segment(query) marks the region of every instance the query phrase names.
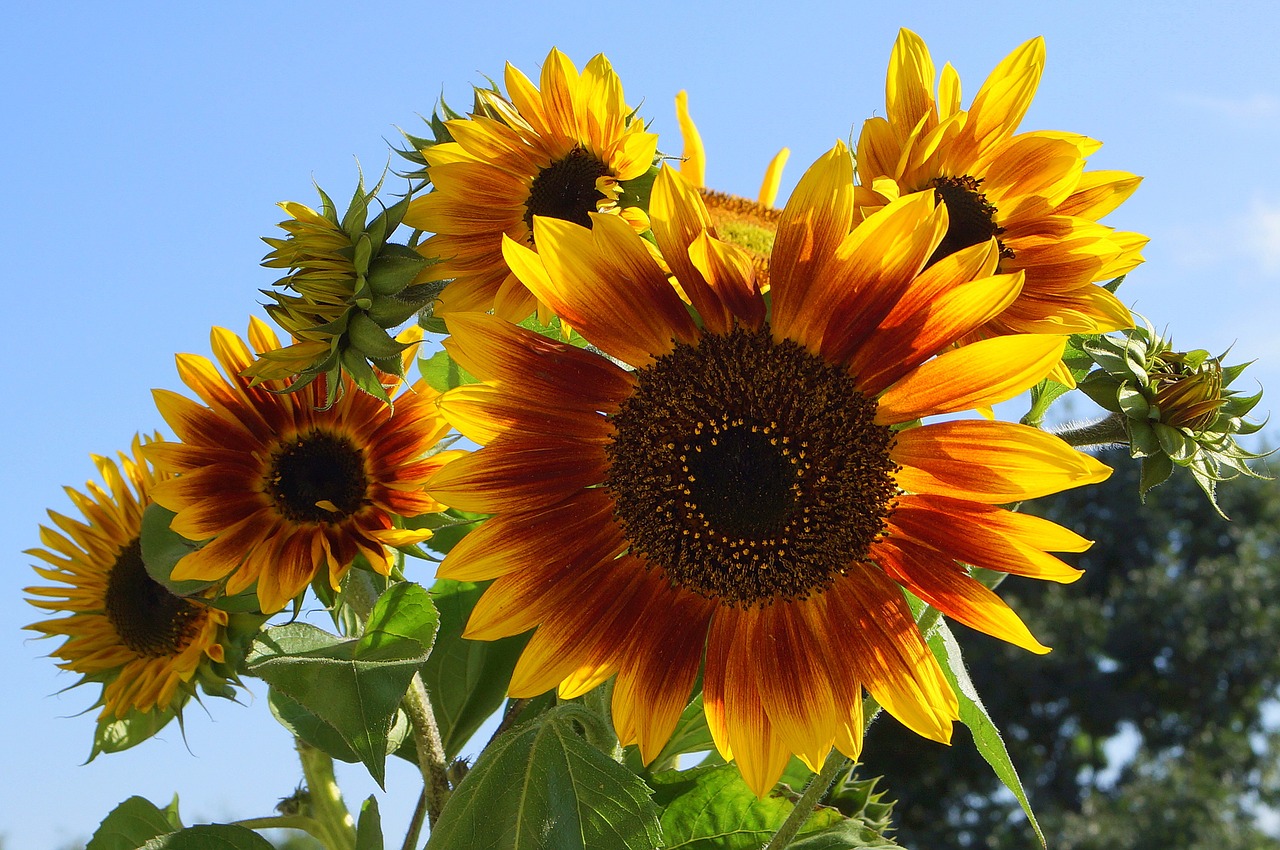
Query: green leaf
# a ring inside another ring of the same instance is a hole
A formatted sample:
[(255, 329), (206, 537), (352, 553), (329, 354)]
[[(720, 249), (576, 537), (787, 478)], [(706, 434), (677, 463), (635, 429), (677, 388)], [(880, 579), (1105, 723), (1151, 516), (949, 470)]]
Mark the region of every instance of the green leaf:
[(928, 641), (931, 650), (942, 666), (945, 675), (958, 697), (960, 720), (970, 731), (978, 751), (992, 768), (995, 774), (1018, 801), (1026, 815), (1042, 847), (1047, 847), (1046, 841), (1029, 802), (1015, 767), (1012, 763), (999, 731), (990, 718), (967, 672), (958, 643), (944, 620), (940, 620), (937, 628)]
[(394, 585), (379, 599), (359, 640), (343, 640), (306, 623), (293, 623), (269, 629), (255, 639), (247, 659), (248, 670), (331, 726), (357, 755), (381, 787), (384, 781), (385, 759), (397, 710), (414, 673), (419, 670), (429, 655), (438, 620), (424, 589), (415, 584), (406, 582)]
[[(272, 715), (294, 736), (315, 747), (337, 760), (349, 763), (357, 763), (361, 761), (360, 757), (346, 741), (338, 730), (308, 710), (295, 700), (275, 688), (269, 688), (268, 702)], [(392, 754), (411, 739), (412, 730), (407, 717), (403, 711), (397, 711), (388, 734), (388, 755)]]
[(155, 503), (151, 503), (144, 511), (141, 532), (141, 553), (144, 565), (150, 577), (176, 595), (185, 596), (199, 593), (212, 585), (209, 581), (174, 581), (170, 579), (173, 568), (180, 559), (200, 548), (201, 544), (187, 539), (171, 529), (171, 522), (177, 514)]
[(360, 311), (351, 311), (348, 327), (349, 338), (354, 346), (369, 358), (376, 360), (386, 359), (398, 356), (409, 346), (394, 339), (385, 329), (364, 313)]
[(152, 737), (167, 725), (176, 715), (173, 710), (141, 712), (131, 709), (124, 718), (116, 719), (102, 718), (96, 726), (89, 762), (102, 753), (111, 753), (124, 751)]
[(488, 747), (454, 792), (432, 832), (427, 847), (432, 850), (653, 850), (662, 845), (657, 808), (649, 799), (650, 791), (643, 781), (581, 738), (574, 715), (584, 710), (567, 704), (553, 709), (509, 731)]
[(511, 675), (529, 636), (519, 635), (495, 641), (476, 641), (463, 638), (462, 633), (473, 608), (485, 589), (483, 585), (441, 579), (429, 590), (440, 616), (440, 630), (432, 653), (422, 671), (422, 677), (431, 700), (447, 758), (454, 758), (487, 718), (502, 706)]
[(423, 379), (433, 388), (442, 393), (457, 386), (476, 383), (476, 379), (449, 357), (447, 351), (440, 350), (428, 358), (422, 358), (418, 359), (419, 371)]
[(375, 795), (370, 795), (364, 802), (361, 807), (357, 830), (355, 850), (384, 850), (384, 842), (379, 809)]
[[(756, 850), (776, 832), (793, 808), (792, 801), (774, 794), (760, 799), (747, 787), (735, 765), (720, 765), (680, 771), (668, 771), (653, 776), (654, 800), (663, 810), (661, 820), (665, 849), (670, 850)], [(822, 807), (817, 809), (802, 828), (801, 835), (825, 830), (844, 821), (843, 815), (833, 809)]]
[(166, 810), (162, 810), (141, 796), (133, 796), (121, 803), (105, 817), (86, 846), (86, 850), (135, 850), (150, 839), (182, 828), (176, 809), (176, 798)]
[(274, 850), (273, 845), (256, 832), (241, 826), (228, 824), (200, 825), (154, 838), (142, 845), (136, 850)]

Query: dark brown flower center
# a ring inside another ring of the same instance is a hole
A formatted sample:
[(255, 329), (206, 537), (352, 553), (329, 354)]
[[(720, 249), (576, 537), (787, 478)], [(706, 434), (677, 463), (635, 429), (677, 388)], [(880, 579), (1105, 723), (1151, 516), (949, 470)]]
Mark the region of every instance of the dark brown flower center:
[(368, 480), (365, 472), (363, 452), (345, 437), (318, 430), (312, 430), (280, 444), (274, 453), (266, 480), (267, 493), (283, 516), (291, 522), (338, 522), (355, 513), (366, 503)]
[(881, 535), (896, 494), (891, 429), (874, 423), (876, 404), (859, 392), (845, 370), (811, 354), (794, 341), (774, 342), (768, 328), (753, 332), (739, 328), (727, 335), (706, 335), (697, 345), (677, 344), (675, 350), (636, 372), (636, 390), (612, 418), (616, 431), (606, 450), (610, 465), (606, 483), (616, 501), (615, 516), (625, 529), (633, 553), (664, 569), (673, 584), (736, 607), (761, 606), (820, 593), (855, 563), (865, 559), (872, 543)]
[(177, 655), (187, 646), (207, 615), (204, 607), (174, 595), (147, 573), (141, 555), (140, 539), (136, 539), (122, 549), (108, 576), (105, 598), (105, 614), (122, 643), (134, 652), (147, 657), (167, 657)]
[[(973, 245), (983, 243), (1004, 233), (1005, 229), (994, 221), (998, 210), (980, 190), (981, 180), (967, 175), (956, 177), (939, 177), (931, 181), (937, 199), (945, 203), (948, 214), (949, 224), (945, 236), (927, 262), (926, 267), (934, 264), (943, 258)], [(1000, 242), (1000, 258), (1012, 258), (1015, 253)]]
[(596, 211), (598, 202), (604, 197), (596, 186), (597, 179), (609, 174), (609, 168), (596, 157), (581, 147), (576, 147), (565, 156), (541, 171), (532, 181), (524, 218), (532, 233), (533, 216), (548, 216), (572, 222), (584, 226), (590, 226), (589, 213)]

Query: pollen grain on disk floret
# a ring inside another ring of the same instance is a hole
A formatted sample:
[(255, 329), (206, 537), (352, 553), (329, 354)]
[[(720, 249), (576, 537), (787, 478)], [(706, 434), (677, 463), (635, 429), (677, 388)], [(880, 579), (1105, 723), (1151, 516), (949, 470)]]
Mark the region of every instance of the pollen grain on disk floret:
[(807, 171), (780, 217), (770, 260), (771, 298), (761, 295), (751, 256), (717, 237), (699, 192), (668, 166), (656, 179), (649, 217), (665, 264), (616, 216), (595, 215), (591, 229), (555, 218), (534, 218), (537, 252), (514, 239), (504, 242), (507, 261), (526, 287), (607, 357), (546, 338), (482, 312), (451, 314), (445, 348), (478, 382), (444, 394), (441, 408), (457, 429), (484, 447), (435, 474), (428, 488), (444, 504), (495, 515), (448, 553), (439, 575), (462, 580), (493, 580), (470, 618), (467, 637), (493, 639), (534, 629), (509, 686), (513, 696), (532, 696), (553, 687), (572, 698), (615, 675), (611, 714), (619, 736), (652, 762), (670, 735), (702, 670), (705, 713), (718, 751), (736, 762), (754, 793), (767, 794), (793, 752), (816, 769), (833, 747), (856, 758), (863, 738), (863, 690), (919, 735), (946, 742), (957, 714), (957, 699), (911, 616), (903, 588), (961, 622), (1037, 652), (1047, 652), (1010, 608), (969, 574), (969, 565), (1062, 582), (1079, 574), (1048, 551), (1082, 551), (1089, 542), (1062, 527), (999, 506), (1104, 479), (1109, 469), (1038, 429), (970, 418), (906, 427), (920, 419), (981, 408), (1017, 394), (1045, 376), (1062, 355), (1065, 336), (1011, 334), (955, 348), (953, 343), (1004, 310), (1021, 292), (1023, 273), (996, 273), (1000, 249), (994, 240), (956, 252), (919, 271), (947, 233), (947, 210), (928, 193), (901, 198), (855, 227), (852, 161), (839, 144)]

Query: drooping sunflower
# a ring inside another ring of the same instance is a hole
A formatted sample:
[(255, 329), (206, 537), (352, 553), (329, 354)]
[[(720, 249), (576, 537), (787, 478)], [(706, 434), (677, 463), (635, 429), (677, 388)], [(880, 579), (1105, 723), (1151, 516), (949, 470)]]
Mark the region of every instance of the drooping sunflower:
[(1148, 240), (1139, 233), (1119, 232), (1097, 221), (1134, 193), (1142, 178), (1123, 171), (1084, 171), (1086, 160), (1101, 144), (1082, 135), (1055, 131), (1016, 132), (1034, 96), (1045, 62), (1044, 40), (1036, 37), (1017, 48), (993, 70), (967, 109), (960, 109), (960, 80), (950, 63), (943, 68), (935, 99), (933, 62), (922, 38), (903, 28), (895, 42), (886, 79), (886, 116), (865, 121), (857, 146), (857, 206), (864, 216), (905, 194), (932, 191), (950, 210), (950, 227), (930, 261), (995, 237), (1000, 245), (1000, 272), (1025, 271), (1023, 293), (1004, 313), (984, 325), (981, 335), (1017, 332), (1046, 333), (1097, 333), (1133, 326), (1130, 312), (1113, 294), (1097, 284), (1126, 273), (1142, 262), (1141, 249)]
[(444, 413), (463, 434), (485, 446), (435, 475), (429, 491), (445, 504), (495, 515), (451, 550), (439, 575), (466, 580), (494, 579), (469, 620), (467, 637), (490, 640), (536, 628), (509, 684), (512, 695), (533, 695), (555, 686), (568, 698), (614, 675), (613, 716), (618, 735), (652, 761), (668, 739), (702, 667), (707, 718), (719, 753), (734, 759), (757, 795), (772, 787), (792, 752), (816, 768), (833, 746), (853, 757), (861, 747), (863, 688), (908, 727), (935, 740), (948, 741), (958, 703), (913, 620), (902, 587), (961, 622), (1037, 652), (1046, 651), (1007, 606), (968, 573), (965, 564), (1061, 582), (1079, 574), (1046, 551), (1082, 551), (1089, 543), (1065, 528), (997, 506), (1104, 479), (1109, 469), (1039, 430), (1003, 422), (966, 419), (899, 428), (923, 417), (967, 410), (1011, 397), (1044, 376), (1061, 355), (1062, 336), (1009, 335), (952, 350), (953, 342), (991, 319), (1018, 296), (1023, 275), (993, 273), (999, 257), (995, 241), (957, 252), (920, 271), (947, 231), (947, 211), (927, 193), (901, 199), (854, 228), (852, 163), (840, 144), (807, 171), (782, 214), (771, 260), (771, 305), (759, 294), (749, 256), (715, 237), (698, 193), (666, 166), (655, 183), (650, 220), (663, 256), (698, 315), (697, 323), (641, 240), (619, 220), (597, 215), (591, 231), (570, 222), (537, 218), (538, 253), (508, 240), (506, 256), (526, 286), (597, 347), (631, 368), (484, 314), (452, 314), (446, 348), (479, 382), (443, 395)]
[(492, 310), (516, 322), (534, 312), (535, 300), (508, 268), (502, 253), (503, 236), (533, 245), (532, 217), (548, 216), (588, 225), (591, 212), (617, 212), (644, 230), (647, 226), (643, 211), (622, 197), (621, 183), (644, 175), (654, 164), (657, 141), (626, 104), (620, 80), (607, 59), (599, 54), (589, 61), (581, 74), (564, 54), (553, 48), (543, 65), (539, 88), (510, 63), (505, 71), (506, 97), (493, 90), (477, 89), (477, 100), (488, 113), (444, 122), (452, 141), (434, 145), (423, 151), (432, 191), (411, 201), (404, 223), (434, 234), (418, 247), (424, 256), (442, 261), (425, 269), (431, 280), (452, 280), (444, 290), (436, 312)]
[(232, 332), (215, 327), (210, 340), (223, 374), (206, 358), (185, 353), (176, 357), (180, 376), (205, 404), (166, 390), (154, 390), (158, 408), (181, 442), (154, 443), (143, 450), (157, 466), (177, 475), (154, 486), (153, 500), (176, 513), (171, 529), (192, 540), (210, 542), (178, 561), (171, 576), (176, 580), (223, 581), (227, 594), (236, 594), (254, 584), (262, 612), (275, 613), (300, 594), (322, 568), (334, 589), (359, 555), (374, 569), (385, 576), (393, 563), (387, 548), (414, 544), (429, 538), (430, 531), (402, 529), (396, 520), (439, 510), (441, 506), (424, 491), (424, 482), (456, 453), (428, 454), (449, 428), (436, 409), (436, 394), (422, 382), (399, 396), (392, 407), (349, 385), (328, 408), (323, 379), (288, 395), (283, 381), (261, 380), (255, 386), (241, 374), (256, 356), (280, 348), (276, 336), (264, 323), (252, 318), (248, 333), (253, 350)]
[(148, 575), (141, 556), (142, 513), (152, 500), (152, 490), (169, 476), (153, 470), (142, 456), (142, 443), (135, 438), (130, 455), (121, 453), (119, 465), (109, 457), (93, 457), (105, 486), (89, 481), (86, 494), (68, 487), (66, 491), (83, 520), (48, 511), (54, 527), (40, 527), (41, 547), (26, 550), (45, 564), (34, 568), (41, 578), (57, 584), (25, 588), (33, 605), (45, 611), (67, 614), (28, 625), (28, 629), (66, 640), (50, 654), (63, 661), (58, 666), (82, 675), (78, 683), (102, 683), (96, 751), (128, 747), (165, 726), (201, 685), (207, 692), (227, 695), (229, 670), (223, 669), (226, 613), (194, 599), (178, 597)]

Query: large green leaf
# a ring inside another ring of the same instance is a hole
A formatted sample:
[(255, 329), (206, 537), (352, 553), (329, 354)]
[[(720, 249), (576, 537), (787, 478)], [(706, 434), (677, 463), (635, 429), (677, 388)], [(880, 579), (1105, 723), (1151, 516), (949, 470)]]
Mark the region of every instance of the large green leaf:
[(455, 791), (431, 833), (428, 850), (654, 850), (661, 845), (657, 807), (649, 799), (650, 791), (643, 781), (581, 738), (575, 716), (584, 710), (575, 706), (559, 706), (508, 732), (488, 747)]
[(141, 845), (136, 850), (274, 850), (273, 845), (260, 835), (253, 831), (244, 827), (228, 824), (213, 824), (196, 826), (154, 838)]
[[(791, 800), (774, 794), (759, 800), (742, 779), (737, 766), (729, 764), (660, 773), (653, 777), (654, 802), (663, 808), (661, 822), (665, 850), (756, 850), (776, 832), (793, 808)], [(846, 819), (835, 809), (818, 808), (802, 828), (800, 836), (836, 827)]]
[(358, 640), (344, 640), (308, 624), (292, 623), (267, 630), (255, 639), (246, 662), (249, 670), (337, 731), (381, 786), (384, 780), (385, 758), (397, 709), (413, 676), (428, 659), (439, 620), (424, 588), (406, 581), (393, 586), (378, 599), (367, 623), (365, 632)]
[(474, 641), (463, 638), (462, 633), (473, 608), (485, 589), (485, 585), (447, 580), (437, 580), (429, 592), (440, 615), (440, 630), (432, 653), (422, 671), (423, 681), (430, 696), (447, 758), (453, 759), (489, 716), (502, 706), (512, 671), (528, 639), (527, 634), (494, 641)]
[[(273, 716), (296, 737), (340, 761), (354, 763), (362, 761), (359, 754), (349, 745), (338, 730), (287, 695), (275, 688), (270, 688), (268, 696), (268, 703)], [(388, 754), (392, 754), (412, 738), (412, 730), (407, 717), (402, 710), (397, 710), (388, 735)]]
[(965, 667), (959, 644), (944, 621), (939, 621), (938, 627), (930, 637), (928, 643), (958, 698), (960, 719), (970, 731), (979, 752), (991, 767), (996, 775), (1019, 802), (1042, 846), (1048, 846), (999, 731), (988, 714)]
[(469, 373), (453, 360), (446, 350), (440, 349), (431, 356), (426, 358), (419, 358), (418, 363), (419, 371), (422, 377), (431, 387), (440, 392), (444, 392), (458, 386), (477, 382), (476, 378)]
[(86, 846), (86, 850), (135, 850), (150, 839), (183, 828), (177, 814), (177, 803), (176, 799), (164, 811), (143, 797), (133, 796), (121, 803), (105, 817)]

